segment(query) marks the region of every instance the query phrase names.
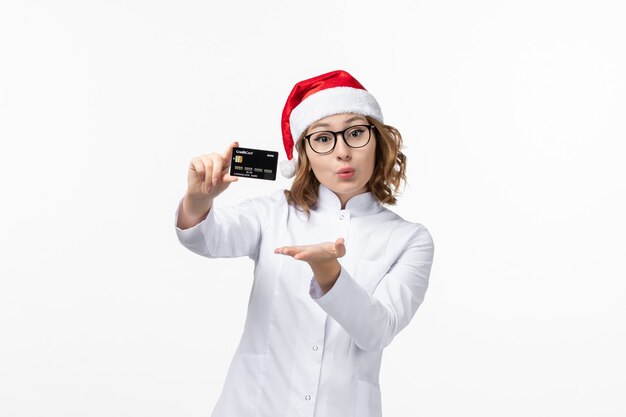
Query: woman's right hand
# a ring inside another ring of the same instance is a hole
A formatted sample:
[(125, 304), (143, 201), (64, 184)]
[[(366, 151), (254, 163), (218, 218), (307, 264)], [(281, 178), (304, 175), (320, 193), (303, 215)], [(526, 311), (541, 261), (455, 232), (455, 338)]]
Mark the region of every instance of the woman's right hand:
[(227, 189), (230, 184), (237, 181), (238, 177), (229, 175), (229, 171), (233, 148), (239, 146), (238, 142), (234, 142), (229, 145), (224, 154), (214, 153), (206, 154), (192, 158), (189, 165), (188, 172), (188, 187), (187, 192), (183, 199), (177, 222), (177, 226), (182, 229), (186, 229), (194, 226), (199, 223), (206, 217), (212, 206), (214, 198)]
[(228, 188), (230, 184), (237, 181), (238, 177), (229, 175), (233, 148), (239, 146), (238, 142), (234, 142), (229, 145), (223, 155), (216, 152), (205, 154), (192, 158), (189, 165), (188, 174), (188, 183), (187, 196), (191, 199), (197, 201), (211, 201)]

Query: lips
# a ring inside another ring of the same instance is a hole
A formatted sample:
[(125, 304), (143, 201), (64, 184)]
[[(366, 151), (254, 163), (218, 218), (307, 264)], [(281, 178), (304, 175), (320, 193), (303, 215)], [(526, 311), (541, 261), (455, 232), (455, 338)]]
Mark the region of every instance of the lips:
[(354, 168), (348, 167), (343, 167), (336, 171), (337, 176), (342, 179), (348, 179), (354, 177), (355, 173), (355, 172)]
[(344, 174), (354, 172), (354, 168), (348, 167), (343, 167), (336, 171), (337, 174)]

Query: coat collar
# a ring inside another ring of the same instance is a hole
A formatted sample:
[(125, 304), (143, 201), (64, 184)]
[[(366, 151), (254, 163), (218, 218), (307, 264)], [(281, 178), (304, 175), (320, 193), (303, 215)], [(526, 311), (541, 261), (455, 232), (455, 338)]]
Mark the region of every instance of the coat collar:
[[(378, 213), (384, 209), (382, 205), (376, 200), (372, 192), (366, 192), (354, 196), (347, 201), (345, 210), (348, 210), (352, 216), (361, 216), (370, 215)], [(332, 212), (337, 213), (341, 211), (341, 202), (338, 196), (331, 190), (322, 184), (320, 184), (318, 191), (318, 195), (317, 210), (321, 212)]]

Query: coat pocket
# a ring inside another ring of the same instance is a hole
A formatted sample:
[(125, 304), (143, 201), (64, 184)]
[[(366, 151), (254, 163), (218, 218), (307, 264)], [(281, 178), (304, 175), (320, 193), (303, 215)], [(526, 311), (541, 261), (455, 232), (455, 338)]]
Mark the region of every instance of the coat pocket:
[(361, 380), (357, 380), (356, 407), (354, 417), (382, 417), (381, 393), (378, 388), (366, 381)]

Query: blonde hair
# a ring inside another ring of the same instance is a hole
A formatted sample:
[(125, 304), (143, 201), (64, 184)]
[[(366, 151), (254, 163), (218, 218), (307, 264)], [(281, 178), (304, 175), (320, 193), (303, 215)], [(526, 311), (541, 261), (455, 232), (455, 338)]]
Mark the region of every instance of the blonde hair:
[[(377, 141), (375, 152), (375, 163), (372, 176), (367, 184), (367, 189), (372, 193), (376, 200), (382, 204), (395, 205), (397, 201), (396, 195), (400, 194), (399, 188), (402, 183), (406, 183), (406, 156), (401, 152), (402, 144), (402, 138), (400, 133), (396, 128), (381, 123), (367, 115), (368, 122), (376, 127), (373, 131), (373, 139)], [(296, 146), (298, 156), (295, 177), (290, 190), (284, 190), (288, 203), (303, 210), (310, 218), (310, 211), (316, 205), (318, 198), (317, 194), (320, 183), (311, 169), (310, 163), (306, 155), (306, 142), (303, 138), (306, 131), (298, 139)]]

